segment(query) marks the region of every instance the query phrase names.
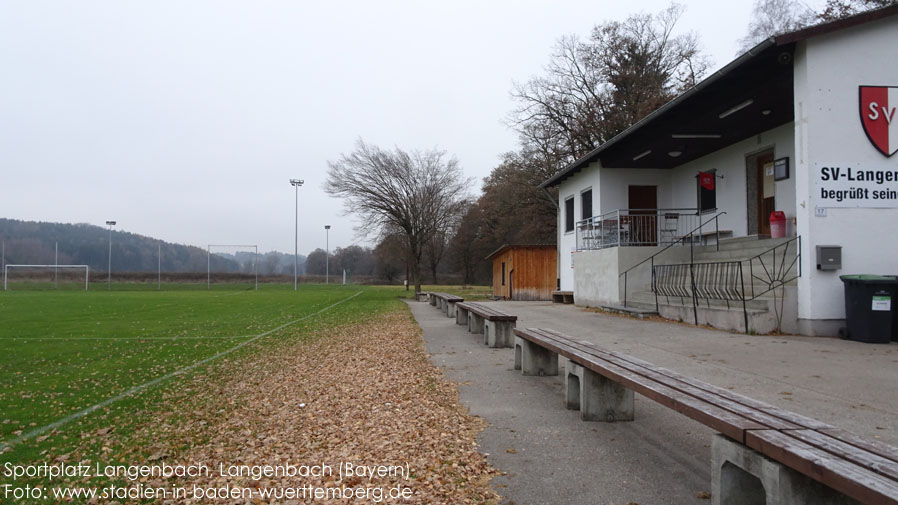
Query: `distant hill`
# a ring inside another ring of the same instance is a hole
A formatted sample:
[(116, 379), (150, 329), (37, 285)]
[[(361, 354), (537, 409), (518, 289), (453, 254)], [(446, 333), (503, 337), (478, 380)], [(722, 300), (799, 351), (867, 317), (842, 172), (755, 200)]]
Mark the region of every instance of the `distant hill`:
[[(87, 264), (92, 271), (105, 271), (107, 267), (109, 246), (109, 231), (103, 227), (86, 224), (71, 224), (25, 221), (0, 218), (0, 241), (3, 245), (4, 264), (55, 264), (55, 244), (59, 245), (59, 264)], [(124, 272), (154, 272), (158, 269), (159, 247), (161, 243), (161, 269), (166, 272), (205, 272), (207, 268), (207, 250), (197, 247), (171, 243), (128, 232), (112, 231), (112, 255), (113, 271)], [(254, 255), (250, 253), (238, 252), (231, 254), (212, 252), (211, 269), (217, 272), (252, 272)], [(262, 275), (292, 273), (293, 256), (277, 252), (270, 252), (257, 258), (257, 269)], [(300, 263), (304, 262), (305, 257), (299, 256)]]

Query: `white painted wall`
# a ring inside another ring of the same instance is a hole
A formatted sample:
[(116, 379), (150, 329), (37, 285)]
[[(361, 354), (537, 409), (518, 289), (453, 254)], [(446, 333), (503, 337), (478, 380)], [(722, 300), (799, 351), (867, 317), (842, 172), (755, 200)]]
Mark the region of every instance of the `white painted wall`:
[[(790, 157), (790, 171), (794, 172), (793, 124), (790, 123), (736, 143), (703, 157), (673, 169), (671, 177), (672, 207), (693, 208), (698, 207), (696, 174), (700, 171), (707, 171), (717, 168), (717, 174), (724, 177), (716, 179), (717, 204), (718, 212), (724, 211), (728, 213), (720, 218), (720, 229), (733, 231), (733, 236), (745, 236), (748, 232), (746, 173), (746, 157), (768, 149), (774, 149), (774, 159)], [(776, 183), (775, 194), (775, 208), (786, 213), (787, 221), (787, 235), (795, 235), (795, 229), (792, 221), (795, 216), (795, 178), (793, 173), (790, 178)]]
[[(859, 114), (859, 85), (898, 86), (898, 18), (893, 17), (811, 39), (799, 44), (795, 56), (795, 105), (797, 156), (796, 171), (796, 197), (798, 204), (798, 233), (803, 237), (802, 246), (803, 274), (799, 281), (798, 311), (800, 324), (805, 321), (802, 332), (829, 334), (844, 317), (843, 287), (838, 275), (863, 273), (898, 274), (898, 234), (896, 228), (898, 209), (868, 208), (826, 208), (826, 217), (815, 217), (815, 207), (825, 204), (817, 193), (816, 179), (822, 166), (831, 165), (898, 170), (898, 154), (888, 158), (876, 150), (864, 133)], [(815, 248), (819, 244), (842, 245), (843, 269), (835, 272), (816, 271)]]
[(631, 207), (628, 201), (628, 186), (658, 186), (657, 198), (658, 208), (671, 208), (670, 176), (672, 171), (661, 169), (621, 169), (607, 168), (602, 171), (601, 178), (603, 212), (619, 209), (626, 209)]
[(576, 232), (564, 232), (564, 218), (565, 200), (573, 196), (574, 200), (575, 223), (582, 219), (582, 213), (580, 196), (581, 192), (588, 188), (592, 188), (593, 196), (593, 215), (599, 215), (605, 207), (602, 202), (602, 189), (600, 183), (600, 163), (596, 162), (587, 167), (579, 173), (561, 182), (559, 188), (559, 202), (558, 243), (560, 287), (562, 291), (574, 291), (574, 278), (572, 265), (573, 257), (572, 253), (576, 248)]
[(732, 230), (734, 237), (747, 235), (747, 215), (745, 161), (746, 156), (772, 148), (776, 158), (789, 157), (791, 175), (789, 179), (776, 183), (776, 208), (786, 213), (788, 225), (787, 234), (794, 235), (795, 193), (793, 127), (790, 123), (745, 140), (673, 169), (629, 169), (601, 168), (597, 161), (561, 183), (559, 197), (559, 245), (561, 290), (575, 290), (572, 263), (572, 252), (576, 247), (576, 232), (564, 233), (563, 209), (566, 198), (574, 197), (575, 221), (582, 219), (579, 194), (588, 187), (593, 189), (593, 214), (629, 208), (628, 185), (658, 185), (657, 199), (659, 208), (694, 208), (698, 206), (695, 174), (699, 171), (714, 169), (725, 178), (717, 180), (717, 199), (719, 211), (726, 211), (720, 222), (721, 230)]

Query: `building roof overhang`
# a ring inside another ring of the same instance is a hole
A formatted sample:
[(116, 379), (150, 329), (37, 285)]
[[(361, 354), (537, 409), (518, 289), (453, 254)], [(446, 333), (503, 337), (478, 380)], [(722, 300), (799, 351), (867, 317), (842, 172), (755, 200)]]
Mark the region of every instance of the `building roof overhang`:
[(594, 162), (600, 161), (603, 167), (670, 169), (711, 153), (731, 144), (792, 121), (793, 117), (793, 77), (792, 52), (795, 45), (777, 46), (774, 39), (768, 39), (696, 85), (564, 169), (543, 183), (540, 187), (551, 187), (574, 175)]
[(793, 121), (794, 115), (793, 53), (797, 42), (816, 36), (898, 14), (897, 5), (777, 36), (763, 41), (710, 76), (581, 158), (575, 161), (541, 184), (543, 188), (555, 186), (597, 161), (606, 168), (670, 169), (697, 159), (742, 140)]

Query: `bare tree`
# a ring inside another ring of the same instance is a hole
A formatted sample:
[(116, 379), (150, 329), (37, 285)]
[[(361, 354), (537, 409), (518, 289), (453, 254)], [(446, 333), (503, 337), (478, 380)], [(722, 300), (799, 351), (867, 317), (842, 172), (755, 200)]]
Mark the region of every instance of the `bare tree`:
[(700, 51), (695, 33), (673, 35), (676, 25), (684, 10), (681, 5), (674, 3), (658, 14), (639, 14), (631, 16), (622, 22), (607, 22), (594, 27), (588, 40), (584, 41), (572, 36), (560, 39), (544, 76), (533, 78), (525, 84), (516, 84), (511, 94), (520, 105), (510, 114), (509, 124), (520, 134), (523, 149), (535, 152), (557, 167), (583, 155), (605, 142), (697, 82), (707, 70), (709, 63)]
[(448, 241), (449, 237), (448, 230), (439, 230), (431, 236), (425, 245), (424, 251), (424, 255), (431, 274), (432, 284), (438, 284), (437, 275), (438, 269), (447, 248)]
[(443, 259), (447, 252), (452, 236), (456, 234), (461, 222), (462, 217), (466, 212), (469, 202), (459, 202), (458, 211), (443, 223), (443, 228), (437, 230), (427, 242), (425, 246), (425, 255), (431, 274), (433, 283), (437, 285), (437, 273)]
[(817, 14), (809, 7), (799, 0), (756, 0), (746, 34), (740, 41), (740, 53), (746, 52), (762, 41), (773, 36), (801, 29), (814, 23), (817, 19)]
[(460, 211), (466, 196), (466, 187), (469, 181), (465, 180), (455, 158), (446, 159), (446, 152), (436, 150), (407, 152), (397, 148), (392, 151), (387, 151), (359, 140), (351, 153), (342, 155), (336, 162), (329, 162), (328, 177), (323, 188), (329, 195), (343, 199), (346, 213), (358, 216), (362, 223), (356, 230), (364, 235), (378, 234), (382, 236), (397, 229), (405, 236), (413, 281), (416, 292), (420, 292), (421, 281), (420, 267), (425, 244), (440, 230), (444, 230)]
[(379, 277), (385, 279), (390, 284), (401, 276), (402, 272), (405, 270), (407, 250), (404, 237), (397, 235), (387, 235), (382, 237), (380, 241), (373, 250), (376, 262), (375, 267), (375, 274)]
[(823, 22), (830, 21), (846, 17), (866, 11), (886, 7), (898, 3), (898, 0), (827, 0), (823, 10), (818, 15), (818, 19)]
[(462, 214), (459, 227), (449, 244), (449, 251), (450, 261), (456, 269), (460, 270), (463, 275), (463, 282), (470, 285), (480, 280), (488, 282), (491, 271), (485, 257), (490, 251), (491, 243), (486, 235), (488, 234), (486, 229), (491, 222), (481, 213), (481, 202), (469, 204)]

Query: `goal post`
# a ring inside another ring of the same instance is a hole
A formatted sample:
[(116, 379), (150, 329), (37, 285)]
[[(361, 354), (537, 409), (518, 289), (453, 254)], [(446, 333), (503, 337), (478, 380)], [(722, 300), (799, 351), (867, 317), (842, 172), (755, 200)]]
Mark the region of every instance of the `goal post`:
[(3, 289), (5, 292), (8, 288), (9, 269), (36, 270), (52, 270), (55, 278), (55, 273), (60, 269), (67, 269), (74, 270), (83, 269), (84, 273), (84, 290), (88, 290), (89, 272), (89, 265), (54, 264), (7, 264), (4, 266), (3, 277)]
[[(244, 244), (209, 244), (207, 247), (207, 289), (211, 289), (212, 265), (212, 256), (216, 255), (215, 250), (221, 251), (218, 255), (223, 256), (228, 255), (227, 250), (233, 251), (246, 250), (252, 250), (251, 265), (250, 265), (254, 280), (254, 289), (258, 291), (258, 245), (252, 244), (248, 245)], [(236, 254), (233, 255), (236, 261), (238, 259)], [(237, 261), (238, 265), (241, 262)]]

